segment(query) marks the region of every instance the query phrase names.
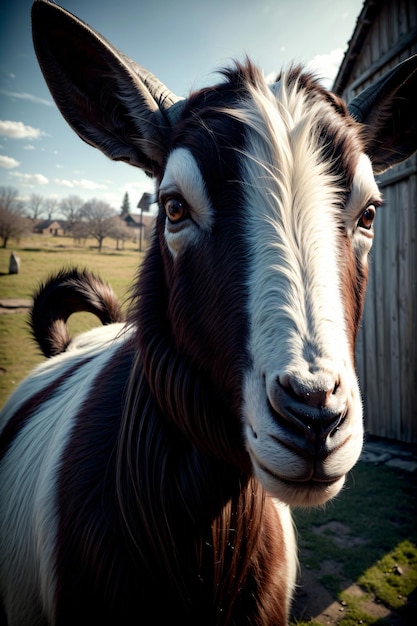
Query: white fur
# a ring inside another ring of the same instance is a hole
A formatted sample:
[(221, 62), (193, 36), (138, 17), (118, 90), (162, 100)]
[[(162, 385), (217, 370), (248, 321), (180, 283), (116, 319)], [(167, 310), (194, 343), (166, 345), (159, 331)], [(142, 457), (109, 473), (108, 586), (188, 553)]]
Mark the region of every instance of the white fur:
[[(285, 87), (285, 81), (280, 81), (274, 96), (267, 92), (254, 91), (246, 122), (251, 126), (247, 138), (247, 153), (242, 156), (246, 186), (246, 218), (250, 247), (254, 252), (248, 283), (250, 292), (249, 313), (251, 325), (250, 348), (253, 366), (246, 374), (244, 416), (247, 445), (257, 477), (271, 494), (293, 504), (318, 504), (335, 495), (341, 488), (345, 474), (359, 458), (363, 438), (361, 400), (347, 337), (340, 283), (337, 241), (336, 187), (316, 145), (314, 132), (320, 112), (320, 104), (305, 103), (302, 93)], [(324, 388), (332, 388), (337, 380), (341, 380), (348, 393), (349, 419), (327, 444), (329, 454), (322, 466), (315, 470), (311, 462), (290, 448), (280, 445), (284, 427), (275, 420), (268, 409), (268, 400), (272, 401), (274, 384), (288, 376), (301, 378), (307, 387), (319, 384)], [(312, 487), (307, 480), (315, 477), (315, 471), (328, 483)]]
[(286, 569), (284, 567), (285, 575), (285, 579), (283, 583), (286, 587), (287, 613), (289, 616), (291, 601), (293, 597), (297, 579), (299, 566), (296, 535), (295, 528), (291, 513), (290, 507), (279, 500), (273, 499), (273, 503), (278, 513), (282, 528), (282, 544), (285, 550)]
[(57, 527), (56, 496), (56, 480), (60, 459), (71, 432), (74, 417), (90, 391), (95, 378), (110, 359), (126, 335), (119, 324), (94, 329), (80, 336), (70, 350), (41, 364), (30, 377), (23, 382), (11, 401), (5, 407), (3, 415), (6, 422), (24, 401), (50, 384), (76, 363), (88, 356), (94, 356), (92, 360), (81, 366), (62, 385), (58, 394), (44, 401), (23, 427), (0, 464), (1, 482), (3, 486), (3, 499), (0, 510), (0, 585), (9, 621), (9, 626), (19, 626), (23, 624), (37, 624), (40, 616), (41, 605), (47, 613), (48, 623), (54, 625), (53, 600), (55, 588), (54, 572), (56, 565), (54, 560)]

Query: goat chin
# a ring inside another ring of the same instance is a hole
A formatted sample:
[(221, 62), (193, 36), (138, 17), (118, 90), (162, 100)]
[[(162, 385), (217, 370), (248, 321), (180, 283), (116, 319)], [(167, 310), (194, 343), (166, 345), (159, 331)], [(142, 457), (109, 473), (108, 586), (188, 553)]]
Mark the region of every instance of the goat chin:
[(259, 480), (271, 496), (288, 505), (294, 507), (311, 508), (323, 505), (328, 501), (338, 495), (342, 488), (345, 482), (345, 476), (342, 476), (333, 482), (326, 483), (322, 483), (312, 480), (301, 484), (289, 481), (282, 480), (277, 478), (273, 481), (269, 476), (267, 480), (259, 471), (257, 474)]

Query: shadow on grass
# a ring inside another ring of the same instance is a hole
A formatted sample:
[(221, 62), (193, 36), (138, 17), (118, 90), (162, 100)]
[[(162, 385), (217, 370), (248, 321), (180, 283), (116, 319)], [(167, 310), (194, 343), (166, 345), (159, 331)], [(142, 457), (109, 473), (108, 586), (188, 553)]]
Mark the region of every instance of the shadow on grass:
[(21, 252), (40, 252), (50, 254), (55, 254), (63, 251), (57, 249), (45, 247), (25, 247), (20, 249)]
[[(402, 542), (411, 542), (415, 554), (417, 541), (417, 473), (404, 472), (372, 463), (359, 462), (352, 471), (341, 494), (322, 509), (295, 511), (294, 515), (297, 528), (301, 562), (305, 587), (299, 588), (294, 604), (293, 617), (296, 623), (300, 620), (308, 621), (326, 610), (331, 602), (340, 599), (343, 592), (362, 580), (365, 573), (390, 552), (395, 551)], [(400, 617), (408, 612), (405, 598), (398, 610), (396, 625), (408, 623)], [(393, 623), (375, 618), (375, 620), (361, 623), (384, 624)], [(410, 594), (408, 601), (415, 609), (414, 596)], [(341, 624), (350, 623), (340, 614)], [(329, 623), (340, 623), (337, 620)]]

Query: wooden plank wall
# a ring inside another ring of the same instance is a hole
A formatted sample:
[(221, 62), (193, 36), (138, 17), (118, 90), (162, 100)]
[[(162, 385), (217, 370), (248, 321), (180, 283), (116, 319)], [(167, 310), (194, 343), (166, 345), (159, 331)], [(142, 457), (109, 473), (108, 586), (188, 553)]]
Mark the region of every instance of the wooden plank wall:
[(366, 431), (373, 434), (409, 442), (417, 442), (417, 236), (417, 164), (414, 158), (414, 174), (406, 175), (412, 169), (410, 159), (404, 177), (391, 184), (388, 176), (380, 185), (384, 195), (384, 206), (378, 211), (375, 227), (375, 239), (370, 259), (370, 272), (367, 295), (361, 330), (359, 334), (356, 353), (358, 374), (364, 401)]
[[(379, 181), (384, 197), (384, 206), (378, 211), (375, 227), (375, 239), (370, 258), (370, 273), (362, 327), (359, 334), (356, 353), (358, 374), (364, 400), (365, 426), (369, 433), (408, 442), (417, 442), (417, 157), (413, 156), (404, 163), (381, 176)], [(379, 0), (380, 11), (371, 25), (343, 95), (347, 101), (400, 61), (417, 52), (417, 2), (413, 0)]]

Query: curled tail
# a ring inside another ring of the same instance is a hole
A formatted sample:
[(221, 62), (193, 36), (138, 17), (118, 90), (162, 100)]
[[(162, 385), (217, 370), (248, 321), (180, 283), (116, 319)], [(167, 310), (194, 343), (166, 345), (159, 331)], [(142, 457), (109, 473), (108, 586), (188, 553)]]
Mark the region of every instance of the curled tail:
[(103, 325), (123, 321), (123, 316), (116, 296), (110, 286), (99, 278), (86, 270), (73, 269), (63, 270), (52, 276), (40, 286), (35, 295), (30, 317), (30, 324), (32, 333), (45, 356), (50, 357), (65, 351), (71, 340), (66, 323), (71, 314), (78, 312), (88, 312), (97, 316)]

